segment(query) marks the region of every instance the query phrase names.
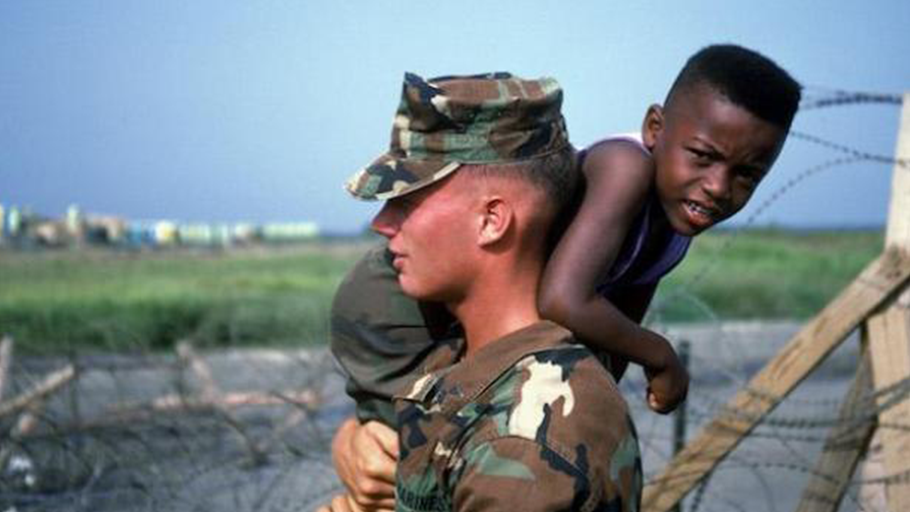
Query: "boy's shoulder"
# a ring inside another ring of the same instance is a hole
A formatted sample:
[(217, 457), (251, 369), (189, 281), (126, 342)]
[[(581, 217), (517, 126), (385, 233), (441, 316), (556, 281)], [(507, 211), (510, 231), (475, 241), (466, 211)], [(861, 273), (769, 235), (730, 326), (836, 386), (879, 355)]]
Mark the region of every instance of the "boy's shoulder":
[[(593, 206), (590, 221), (595, 225), (601, 225), (605, 222), (630, 221), (639, 210), (643, 200), (654, 184), (655, 176), (655, 165), (650, 152), (642, 143), (640, 139), (629, 135), (610, 136), (583, 149), (579, 157), (580, 169), (585, 181), (585, 189), (584, 202)], [(584, 217), (576, 216), (576, 222)], [(594, 198), (589, 203), (588, 198)]]
[(602, 139), (590, 145), (583, 150), (583, 161), (582, 169), (585, 173), (601, 169), (632, 168), (644, 167), (650, 169), (652, 159), (651, 154), (638, 135), (634, 134), (619, 134)]

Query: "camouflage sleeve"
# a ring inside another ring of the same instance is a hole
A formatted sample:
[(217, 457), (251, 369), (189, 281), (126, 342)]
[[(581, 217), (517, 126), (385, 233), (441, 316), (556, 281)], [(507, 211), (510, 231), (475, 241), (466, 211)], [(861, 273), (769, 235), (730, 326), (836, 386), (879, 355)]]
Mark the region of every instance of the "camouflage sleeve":
[(453, 321), (441, 305), (419, 303), (404, 295), (399, 286), (396, 274), (388, 259), (387, 247), (384, 243), (371, 249), (358, 261), (339, 286), (334, 297), (331, 312), (331, 351), (347, 377), (346, 391), (356, 401), (356, 413), (359, 421), (378, 420), (390, 426), (395, 426), (395, 416), (391, 401), (392, 396), (411, 382), (428, 355), (441, 340), (447, 340), (452, 336), (450, 328)]
[(588, 350), (578, 347), (540, 352), (518, 361), (512, 374), (506, 373), (498, 386), (491, 387), (491, 393), (481, 397), (487, 404), (485, 418), (461, 445), (460, 451), (452, 454), (450, 487), (456, 510), (602, 510), (636, 512), (639, 507), (642, 477), (637, 435), (626, 405), (613, 381)]
[[(584, 468), (580, 468), (558, 453), (534, 441), (518, 437), (503, 437), (477, 445), (464, 455), (458, 473), (453, 472), (453, 510), (463, 512), (518, 510), (531, 512), (577, 510), (593, 510), (601, 501), (602, 488), (590, 480)], [(618, 508), (608, 510), (624, 510)]]

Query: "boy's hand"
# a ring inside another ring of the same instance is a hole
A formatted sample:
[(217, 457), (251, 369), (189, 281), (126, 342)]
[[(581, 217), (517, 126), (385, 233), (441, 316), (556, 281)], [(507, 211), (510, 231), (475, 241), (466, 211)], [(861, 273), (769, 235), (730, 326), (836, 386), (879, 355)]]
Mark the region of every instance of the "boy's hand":
[(645, 375), (648, 380), (647, 399), (648, 406), (653, 410), (661, 414), (668, 414), (677, 408), (679, 404), (686, 399), (689, 383), (689, 376), (687, 371), (681, 364), (675, 352), (671, 348), (665, 364), (659, 369), (645, 367)]
[(332, 443), (333, 459), (338, 475), (351, 494), (347, 499), (350, 503), (365, 511), (392, 511), (395, 507), (394, 497), (395, 469), (398, 457), (398, 437), (395, 431), (381, 423), (373, 421), (360, 425), (354, 418), (346, 420), (340, 427)]

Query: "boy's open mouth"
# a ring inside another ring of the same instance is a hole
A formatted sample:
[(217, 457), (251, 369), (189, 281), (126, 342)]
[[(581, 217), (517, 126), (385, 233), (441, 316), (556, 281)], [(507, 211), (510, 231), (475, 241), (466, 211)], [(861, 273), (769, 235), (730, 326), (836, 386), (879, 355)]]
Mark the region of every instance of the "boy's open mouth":
[(684, 200), (683, 203), (686, 208), (694, 219), (702, 221), (700, 224), (705, 223), (713, 223), (720, 217), (720, 211), (716, 208), (711, 208), (690, 200)]

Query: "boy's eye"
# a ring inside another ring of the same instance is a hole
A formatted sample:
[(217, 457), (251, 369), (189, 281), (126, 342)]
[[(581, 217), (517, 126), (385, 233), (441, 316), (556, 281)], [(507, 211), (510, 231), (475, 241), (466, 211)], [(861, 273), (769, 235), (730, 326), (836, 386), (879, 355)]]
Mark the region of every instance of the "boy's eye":
[(763, 177), (763, 173), (759, 170), (751, 169), (738, 169), (736, 174), (737, 178), (741, 180), (747, 184), (751, 187), (755, 187), (759, 183)]
[(698, 163), (711, 163), (714, 159), (714, 155), (707, 151), (702, 150), (695, 148), (687, 148), (688, 152), (692, 155), (693, 159)]

